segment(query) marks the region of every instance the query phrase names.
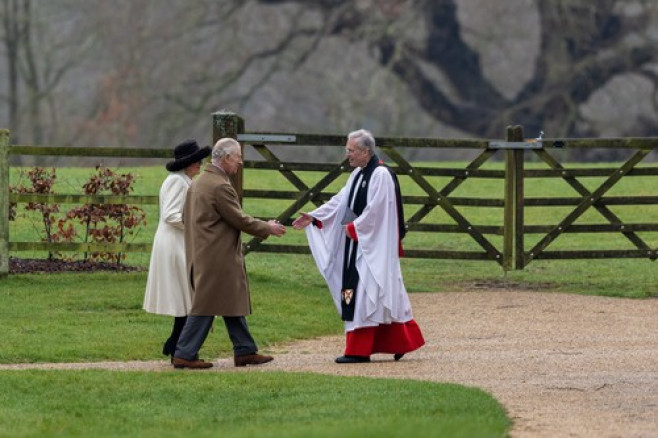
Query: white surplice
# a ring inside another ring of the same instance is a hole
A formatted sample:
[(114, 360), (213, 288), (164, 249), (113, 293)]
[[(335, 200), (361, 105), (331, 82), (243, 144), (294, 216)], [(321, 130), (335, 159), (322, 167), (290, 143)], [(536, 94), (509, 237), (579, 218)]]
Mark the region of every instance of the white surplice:
[[(359, 328), (376, 326), (393, 322), (405, 323), (412, 319), (412, 311), (401, 273), (399, 256), (398, 219), (394, 181), (389, 171), (383, 166), (378, 166), (371, 175), (367, 196), (367, 205), (361, 215), (353, 221), (358, 239), (356, 265), (359, 275), (359, 282), (357, 287), (354, 320), (345, 322), (346, 332)], [(339, 314), (341, 309), (342, 274), (346, 233), (341, 223), (347, 208), (350, 189), (359, 169), (355, 169), (350, 176), (345, 187), (326, 203), (308, 214), (322, 222), (322, 229), (312, 225), (305, 227), (310, 248), (319, 270), (327, 283)]]
[(183, 212), (187, 191), (192, 181), (182, 170), (175, 172), (171, 172), (162, 184), (159, 195), (159, 221), (153, 243), (143, 307), (147, 312), (174, 316), (187, 316), (191, 306), (191, 291), (187, 280), (184, 237)]

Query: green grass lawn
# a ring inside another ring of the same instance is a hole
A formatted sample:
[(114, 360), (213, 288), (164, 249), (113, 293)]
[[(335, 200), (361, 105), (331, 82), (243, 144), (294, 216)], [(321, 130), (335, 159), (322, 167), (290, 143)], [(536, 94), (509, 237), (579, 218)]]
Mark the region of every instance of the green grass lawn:
[(169, 372), (155, 373), (94, 371), (13, 371), (0, 373), (0, 437), (215, 437), (409, 437), (505, 437), (510, 424), (501, 406), (483, 391), (454, 385), (415, 381), (326, 376), (297, 373), (235, 373)]
[[(159, 352), (170, 330), (173, 318), (145, 313), (142, 309), (146, 272), (133, 273), (59, 274), (12, 275), (2, 281), (0, 320), (0, 363), (24, 362), (124, 360), (163, 358)], [(277, 268), (272, 267), (277, 261), (271, 258), (263, 260), (253, 258), (247, 261), (250, 278), (253, 312), (248, 321), (256, 340), (262, 349), (276, 342), (340, 333), (342, 326), (322, 279), (316, 273), (310, 259), (279, 271), (286, 260), (291, 261), (293, 256), (279, 257)], [(223, 323), (219, 320), (200, 354), (206, 357), (229, 356), (232, 352)]]
[[(479, 390), (456, 385), (400, 380), (354, 378), (292, 373), (244, 373), (81, 371), (23, 371), (0, 371), (0, 437), (153, 436), (213, 436), (240, 437), (263, 436), (321, 437), (344, 436), (401, 437), (420, 432), (421, 436), (482, 437), (506, 437), (510, 424), (503, 409), (491, 396)], [(172, 318), (148, 314), (141, 309), (146, 273), (51, 274), (13, 275), (2, 281), (0, 317), (0, 363), (112, 361), (162, 359), (161, 346), (170, 329)], [(309, 257), (255, 254), (248, 259), (254, 314), (248, 318), (253, 335), (264, 352), (273, 343), (295, 339), (342, 333), (342, 325), (322, 281)], [(199, 352), (204, 358), (230, 357), (232, 351), (224, 328), (220, 323)]]

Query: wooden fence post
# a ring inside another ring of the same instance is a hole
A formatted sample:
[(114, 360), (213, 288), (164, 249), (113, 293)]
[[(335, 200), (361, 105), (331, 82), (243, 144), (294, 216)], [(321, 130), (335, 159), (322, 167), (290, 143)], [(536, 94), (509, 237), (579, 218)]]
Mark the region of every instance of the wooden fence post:
[[(514, 208), (515, 218), (514, 216), (515, 248), (515, 270), (523, 270), (526, 264), (525, 260), (524, 239), (525, 234), (524, 229), (525, 224), (524, 219), (524, 168), (525, 150), (516, 149), (512, 152), (514, 155), (514, 164), (515, 168), (514, 173), (514, 191), (515, 197)], [(523, 127), (518, 125), (513, 128), (512, 136), (512, 141), (519, 142), (524, 142)]]
[[(505, 153), (504, 221), (503, 250), (503, 267), (504, 271), (523, 269), (525, 264), (524, 255), (524, 214), (523, 209), (524, 183), (523, 179), (524, 163), (524, 151), (517, 149), (507, 149)], [(506, 142), (523, 142), (523, 127), (518, 126), (508, 126), (506, 130)]]
[[(244, 120), (234, 113), (225, 111), (224, 110), (213, 113), (213, 146), (219, 139), (228, 137), (237, 139), (238, 134), (241, 134), (245, 132), (245, 127)], [(241, 203), (243, 198), (243, 170), (241, 166), (239, 172), (234, 176), (230, 177)], [(241, 144), (243, 154), (244, 156), (244, 146)]]
[(0, 278), (7, 277), (9, 270), (9, 252), (8, 248), (9, 238), (9, 145), (9, 130), (0, 130)]
[[(515, 186), (514, 181), (515, 161), (515, 157), (512, 150), (505, 150), (505, 157), (504, 210), (503, 239), (503, 261), (502, 266), (505, 272), (513, 269), (514, 253), (514, 211), (515, 199), (514, 190)], [(509, 125), (506, 129), (505, 140), (509, 142), (513, 137), (513, 128)]]

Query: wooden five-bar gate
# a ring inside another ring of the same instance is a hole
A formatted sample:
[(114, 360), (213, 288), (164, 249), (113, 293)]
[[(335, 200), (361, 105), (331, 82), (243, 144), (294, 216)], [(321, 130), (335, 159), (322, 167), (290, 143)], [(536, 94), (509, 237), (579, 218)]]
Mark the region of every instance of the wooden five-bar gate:
[[(521, 126), (509, 126), (502, 140), (377, 137), (377, 144), (401, 179), (409, 237), (416, 233), (452, 233), (466, 238), (476, 249), (414, 246), (414, 239), (407, 239), (405, 256), (412, 258), (479, 260), (496, 262), (505, 270), (522, 269), (534, 260), (551, 259), (658, 258), (658, 248), (644, 237), (658, 231), (658, 196), (650, 194), (627, 194), (612, 196), (611, 191), (625, 177), (646, 177), (657, 188), (658, 167), (644, 159), (658, 147), (658, 138), (536, 139), (525, 140)], [(213, 138), (230, 137), (238, 139), (244, 147), (252, 147), (262, 159), (245, 160), (244, 169), (258, 169), (281, 173), (291, 188), (244, 189), (242, 172), (234, 177), (233, 182), (242, 198), (276, 199), (286, 204), (275, 217), (288, 226), (300, 211), (306, 211), (328, 200), (334, 194), (327, 188), (351, 171), (345, 159), (330, 163), (282, 160), (277, 151), (278, 147), (327, 148), (345, 148), (345, 135), (246, 132), (244, 120), (232, 112), (213, 113)], [(9, 252), (42, 250), (51, 251), (96, 251), (149, 252), (151, 243), (63, 243), (10, 241), (8, 211), (10, 202), (158, 204), (157, 196), (113, 196), (9, 194), (9, 155), (48, 155), (150, 158), (171, 158), (171, 149), (78, 148), (23, 146), (9, 146), (9, 132), (0, 130), (0, 276), (7, 275)], [(613, 149), (627, 151), (625, 160), (616, 167), (569, 167), (559, 160), (562, 152), (580, 148)], [(625, 248), (586, 249), (552, 249), (552, 245), (560, 236), (572, 233), (588, 233), (594, 242), (598, 233), (618, 233), (627, 244)], [(474, 158), (459, 167), (438, 167), (411, 163), (402, 153), (406, 148), (427, 151), (426, 156), (452, 150), (470, 150)], [(499, 197), (459, 197), (454, 194), (465, 182), (480, 179), (497, 180), (502, 186)], [(559, 197), (526, 196), (526, 182), (533, 179), (563, 181), (571, 192)], [(254, 237), (244, 243), (244, 252), (308, 253), (308, 246), (262, 241)], [(553, 223), (525, 225), (528, 208), (567, 209)], [(638, 223), (613, 211), (613, 206), (640, 206), (657, 209), (651, 218)], [(493, 224), (476, 223), (464, 210), (492, 208), (501, 210), (500, 220)], [(593, 211), (603, 222), (583, 224), (581, 219)], [(322, 172), (323, 176), (311, 183), (304, 182), (305, 172)], [(442, 222), (432, 222), (433, 214), (437, 209), (448, 219)], [(582, 180), (591, 177), (600, 181), (591, 188)]]

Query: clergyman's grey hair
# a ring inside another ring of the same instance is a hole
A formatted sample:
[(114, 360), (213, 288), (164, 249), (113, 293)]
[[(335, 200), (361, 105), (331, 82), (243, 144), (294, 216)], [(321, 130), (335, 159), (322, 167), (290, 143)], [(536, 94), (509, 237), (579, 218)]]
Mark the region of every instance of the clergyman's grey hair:
[(354, 131), (348, 134), (348, 140), (355, 140), (356, 144), (359, 149), (366, 149), (372, 154), (374, 154), (376, 145), (375, 140), (371, 132), (364, 129), (359, 129), (361, 130)]

